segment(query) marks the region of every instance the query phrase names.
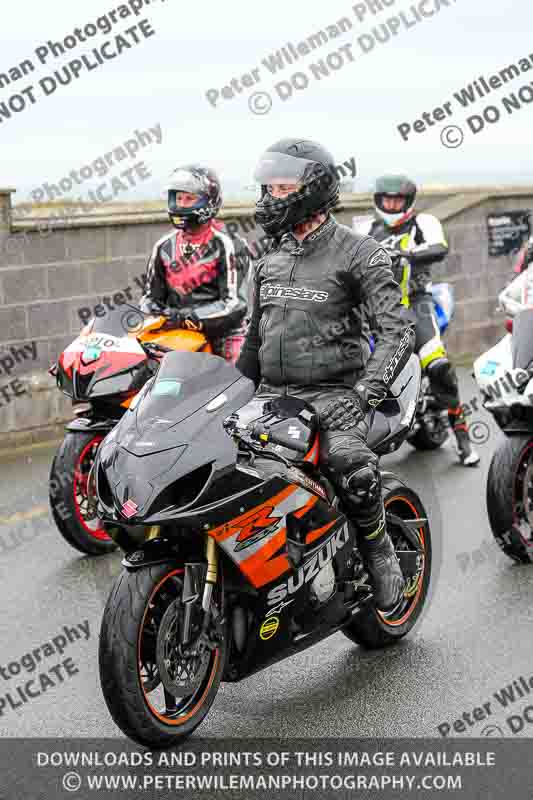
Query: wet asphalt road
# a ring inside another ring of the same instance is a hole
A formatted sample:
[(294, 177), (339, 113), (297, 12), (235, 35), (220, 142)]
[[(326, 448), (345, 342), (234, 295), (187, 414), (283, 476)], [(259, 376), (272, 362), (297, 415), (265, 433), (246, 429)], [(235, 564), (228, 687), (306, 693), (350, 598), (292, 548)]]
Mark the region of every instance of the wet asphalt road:
[[(204, 736), (343, 737), (438, 736), (438, 727), (490, 702), (484, 719), (467, 718), (457, 736), (492, 735), (488, 726), (498, 726), (507, 737), (512, 735), (506, 718), (533, 704), (533, 691), (504, 710), (492, 694), (516, 679), (533, 677), (533, 568), (515, 565), (493, 544), (485, 511), (485, 483), (491, 454), (499, 436), (489, 416), (483, 410), (472, 416), (490, 426), (491, 439), (480, 446), (481, 466), (473, 470), (458, 466), (451, 440), (437, 453), (421, 454), (406, 446), (383, 462), (419, 491), (428, 509), (437, 555), (433, 595), (424, 618), (412, 634), (395, 648), (378, 652), (364, 652), (339, 633), (295, 657), (282, 662), (238, 684), (223, 684), (216, 701), (198, 733)], [(54, 448), (48, 447), (0, 461), (0, 571), (2, 607), (0, 618), (0, 733), (4, 736), (116, 736), (120, 734), (109, 715), (100, 691), (97, 668), (97, 640), (101, 615), (109, 590), (120, 569), (120, 555), (114, 554), (97, 559), (83, 557), (67, 545), (56, 530), (47, 509), (47, 476)], [(4, 696), (43, 671), (49, 676), (44, 693), (13, 709)], [(466, 370), (461, 371), (463, 398), (467, 402), (476, 392)], [(526, 723), (518, 736), (533, 736), (533, 724)], [(18, 662), (11, 669), (20, 674), (12, 676), (4, 671), (9, 662)], [(41, 662), (30, 656), (20, 660), (37, 647)], [(63, 626), (76, 628), (68, 640)]]

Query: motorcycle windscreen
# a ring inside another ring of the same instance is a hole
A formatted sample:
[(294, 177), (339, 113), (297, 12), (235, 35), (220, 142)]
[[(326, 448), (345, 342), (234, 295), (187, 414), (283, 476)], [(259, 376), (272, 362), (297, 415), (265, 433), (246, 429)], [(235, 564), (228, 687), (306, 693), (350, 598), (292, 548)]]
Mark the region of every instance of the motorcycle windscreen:
[(106, 309), (104, 316), (95, 316), (88, 322), (82, 332), (85, 335), (92, 333), (106, 333), (118, 338), (125, 337), (132, 333), (134, 334), (140, 330), (145, 320), (152, 315), (146, 314), (140, 311), (139, 308), (130, 304), (124, 304), (112, 309)]
[(176, 510), (193, 501), (197, 494), (205, 490), (212, 475), (223, 474), (234, 465), (237, 457), (237, 447), (231, 436), (225, 432), (223, 420), (250, 401), (255, 385), (228, 362), (211, 354), (175, 352), (166, 356), (157, 376), (142, 389), (139, 398), (103, 442), (99, 452), (100, 485), (109, 487), (109, 502), (120, 508), (129, 499), (133, 499), (138, 509), (137, 516), (147, 517)]
[(527, 308), (515, 317), (513, 323), (513, 331), (511, 344), (513, 361), (513, 368), (518, 369), (526, 369), (533, 363), (533, 308)]
[[(235, 366), (220, 357), (204, 353), (193, 353), (176, 351), (165, 355), (156, 378), (143, 393), (139, 401), (123, 420), (124, 444), (132, 452), (144, 453), (167, 449), (180, 443), (186, 443), (196, 426), (198, 418), (190, 420), (196, 412), (203, 408), (209, 421), (220, 413), (224, 417), (234, 411), (228, 393), (231, 386), (244, 379)], [(248, 401), (253, 393), (253, 384), (247, 381), (249, 390), (242, 399), (241, 406)]]

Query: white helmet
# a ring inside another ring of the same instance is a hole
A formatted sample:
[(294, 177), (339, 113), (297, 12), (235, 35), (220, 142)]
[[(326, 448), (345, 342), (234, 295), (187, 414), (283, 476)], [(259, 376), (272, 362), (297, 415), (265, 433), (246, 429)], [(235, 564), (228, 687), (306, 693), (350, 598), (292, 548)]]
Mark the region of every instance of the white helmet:
[[(416, 198), (417, 190), (416, 184), (405, 175), (385, 175), (377, 179), (374, 195), (374, 203), (376, 213), (388, 227), (396, 227), (402, 224), (410, 218), (414, 213), (414, 207)], [(393, 196), (400, 196), (404, 198), (403, 208), (397, 212), (392, 212), (386, 211), (383, 207), (383, 198)]]

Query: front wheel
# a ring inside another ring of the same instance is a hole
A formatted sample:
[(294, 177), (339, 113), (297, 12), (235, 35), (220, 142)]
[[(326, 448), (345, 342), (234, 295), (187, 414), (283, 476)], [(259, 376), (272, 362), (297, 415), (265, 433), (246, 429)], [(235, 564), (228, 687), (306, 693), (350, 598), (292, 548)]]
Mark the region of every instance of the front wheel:
[(52, 462), (49, 483), (49, 501), (53, 517), (58, 529), (66, 541), (78, 551), (91, 555), (101, 555), (111, 552), (117, 547), (105, 531), (101, 522), (94, 512), (88, 484), (88, 477), (99, 447), (104, 437), (101, 433), (67, 432)]
[(523, 436), (506, 437), (499, 445), (493, 455), (488, 474), (486, 495), (487, 511), (492, 532), (498, 544), (505, 554), (515, 561), (521, 563), (532, 563), (533, 556), (533, 437)]
[[(201, 605), (193, 605), (189, 642), (185, 645), (179, 643), (186, 611), (182, 602), (183, 570), (166, 564), (143, 568), (132, 573), (125, 571), (119, 576), (105, 607), (100, 634), (99, 659), (100, 680), (105, 700), (115, 722), (126, 735), (141, 745), (163, 748), (178, 744), (192, 734), (205, 717), (213, 703), (218, 690), (224, 666), (226, 647), (224, 635), (208, 636), (208, 642), (199, 638), (203, 620)], [(215, 590), (213, 603), (217, 616), (222, 610), (216, 607), (220, 594)]]
[(418, 495), (390, 473), (383, 475), (383, 497), (387, 521), (387, 530), (399, 555), (403, 551), (410, 551), (409, 574), (404, 574), (406, 581), (402, 603), (391, 613), (380, 612), (372, 603), (366, 604), (356, 617), (342, 631), (353, 641), (369, 649), (380, 648), (397, 642), (412, 630), (422, 611), (426, 600), (430, 581), (432, 556), (431, 537), (429, 522), (412, 531), (418, 542), (416, 552), (403, 530), (394, 519), (411, 520), (420, 518), (427, 519), (426, 511)]

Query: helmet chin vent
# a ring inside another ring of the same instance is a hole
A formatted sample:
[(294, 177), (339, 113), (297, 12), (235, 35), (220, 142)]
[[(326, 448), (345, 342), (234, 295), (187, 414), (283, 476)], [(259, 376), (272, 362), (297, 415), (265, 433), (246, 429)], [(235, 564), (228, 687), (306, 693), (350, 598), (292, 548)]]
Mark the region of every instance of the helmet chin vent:
[(414, 212), (414, 204), (404, 211), (394, 213), (392, 212), (386, 212), (376, 206), (376, 213), (388, 227), (397, 227), (411, 218)]

